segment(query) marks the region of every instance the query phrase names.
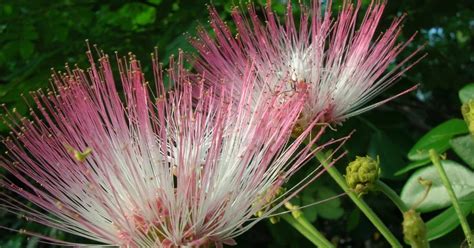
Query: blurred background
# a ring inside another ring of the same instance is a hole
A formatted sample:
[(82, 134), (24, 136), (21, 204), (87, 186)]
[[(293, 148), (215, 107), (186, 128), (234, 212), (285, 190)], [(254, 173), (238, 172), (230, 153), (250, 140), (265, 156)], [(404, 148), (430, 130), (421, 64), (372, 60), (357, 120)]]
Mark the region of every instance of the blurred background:
[[(206, 4), (213, 4), (224, 19), (229, 19), (232, 6), (245, 4), (238, 1), (147, 0), (135, 1), (85, 1), (63, 0), (50, 1), (0, 0), (0, 102), (6, 104), (9, 109), (15, 108), (19, 113), (26, 114), (27, 107), (21, 95), (28, 99), (28, 92), (49, 86), (50, 67), (61, 70), (65, 63), (86, 67), (86, 39), (110, 54), (116, 51), (123, 56), (132, 51), (141, 60), (146, 72), (150, 72), (150, 54), (156, 45), (162, 62), (166, 64), (170, 55), (177, 54), (178, 48), (190, 53), (194, 51), (186, 40), (195, 34), (198, 25), (208, 28)], [(395, 172), (408, 163), (406, 154), (420, 136), (444, 120), (455, 117), (461, 118), (460, 107), (457, 92), (463, 86), (474, 81), (474, 1), (470, 0), (396, 0), (388, 2), (381, 28), (387, 27), (395, 16), (407, 14), (400, 42), (418, 32), (414, 41), (400, 57), (406, 56), (420, 46), (425, 46), (424, 52), (429, 55), (407, 73), (396, 85), (378, 99), (391, 95), (416, 84), (420, 84), (419, 90), (398, 98), (385, 105), (346, 122), (339, 130), (338, 137), (355, 129), (354, 137), (345, 145), (350, 154), (338, 163), (338, 168), (342, 168), (357, 155), (380, 155), (383, 179), (399, 192), (407, 176), (393, 176)], [(387, 243), (346, 196), (305, 209), (305, 214), (330, 239), (338, 243), (340, 247), (388, 247)], [(263, 221), (251, 231), (237, 239), (238, 247), (312, 247), (307, 240), (283, 221), (273, 225), (268, 221)], [(382, 195), (371, 194), (364, 197), (389, 227), (402, 241), (400, 212)], [(85, 241), (59, 231), (46, 228), (0, 210), (0, 226), (16, 229), (26, 229), (69, 241)], [(330, 197), (341, 192), (328, 176), (324, 176), (304, 191), (294, 202), (303, 205)], [(49, 247), (35, 238), (0, 229), (0, 247)], [(434, 247), (447, 247), (452, 244), (457, 248), (464, 238), (459, 228), (446, 238), (439, 239)], [(283, 14), (285, 1), (276, 1), (272, 3), (276, 12)], [(8, 135), (8, 128), (0, 123), (1, 135)], [(340, 5), (340, 0), (333, 5), (336, 12)], [(363, 5), (367, 6), (370, 1), (364, 0)]]

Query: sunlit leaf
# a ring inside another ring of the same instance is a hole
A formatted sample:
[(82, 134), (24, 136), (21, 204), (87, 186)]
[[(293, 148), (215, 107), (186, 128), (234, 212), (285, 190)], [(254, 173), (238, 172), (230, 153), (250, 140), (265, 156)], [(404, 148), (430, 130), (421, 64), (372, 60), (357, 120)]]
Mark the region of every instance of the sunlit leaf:
[(396, 176), (402, 175), (410, 171), (428, 164), (431, 162), (429, 159), (425, 159), (425, 160), (414, 161), (408, 164), (398, 171), (393, 174)]
[(422, 137), (410, 150), (407, 157), (411, 160), (424, 160), (429, 158), (428, 150), (433, 149), (437, 151), (435, 152), (441, 153), (447, 150), (450, 146), (449, 141), (453, 136), (461, 134), (467, 133), (468, 131), (465, 121), (460, 119), (451, 119), (441, 124), (434, 128)]
[(474, 137), (471, 135), (467, 135), (465, 136), (457, 137), (450, 140), (450, 143), (453, 149), (460, 158), (472, 168), (474, 169)]
[[(427, 236), (429, 241), (434, 240), (443, 236), (449, 233), (456, 228), (460, 224), (459, 219), (454, 208), (452, 206), (447, 209), (438, 215), (426, 222), (427, 232)], [(460, 201), (461, 210), (464, 216), (468, 215), (474, 208), (474, 200), (469, 200), (467, 201)]]
[[(427, 212), (444, 208), (452, 204), (447, 191), (440, 178), (437, 170), (432, 164), (415, 172), (406, 182), (401, 193), (401, 198), (408, 206), (412, 207), (421, 200), (422, 200), (425, 193), (425, 187), (419, 183), (419, 178), (426, 180), (430, 180), (432, 184), (431, 188), (425, 199), (418, 205), (416, 209), (421, 212)], [(474, 195), (469, 195), (474, 192), (474, 173), (467, 168), (453, 161), (445, 160), (441, 162), (446, 172), (456, 196), (460, 199), (474, 196)]]

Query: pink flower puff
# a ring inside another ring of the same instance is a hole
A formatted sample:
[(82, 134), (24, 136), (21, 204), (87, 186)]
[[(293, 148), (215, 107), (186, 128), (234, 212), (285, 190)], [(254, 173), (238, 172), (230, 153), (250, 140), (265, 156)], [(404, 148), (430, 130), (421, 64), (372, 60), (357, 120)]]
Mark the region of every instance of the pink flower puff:
[(356, 7), (347, 0), (343, 1), (339, 14), (334, 18), (331, 13), (332, 1), (325, 1), (324, 5), (318, 0), (313, 0), (310, 7), (300, 4), (301, 14), (296, 21), (293, 15), (292, 2), (288, 1), (285, 17), (282, 23), (270, 7), (270, 2), (263, 10), (263, 20), (259, 17), (253, 4), (248, 4), (248, 13), (242, 13), (237, 6), (232, 12), (233, 23), (237, 31), (236, 36), (231, 32), (231, 28), (221, 19), (214, 8), (210, 6), (210, 24), (213, 30), (212, 36), (202, 28), (198, 29), (198, 36), (190, 41), (201, 54), (195, 63), (196, 69), (204, 74), (208, 80), (207, 85), (224, 85), (224, 88), (231, 89), (238, 99), (244, 84), (232, 85), (228, 84), (241, 82), (248, 64), (253, 64), (258, 75), (255, 87), (260, 90), (274, 90), (281, 87), (284, 80), (284, 91), (288, 92), (303, 87), (308, 88), (308, 96), (298, 123), (305, 127), (322, 112), (326, 112), (320, 121), (330, 123), (338, 123), (349, 117), (354, 116), (378, 106), (400, 95), (413, 90), (416, 86), (388, 99), (363, 107), (369, 101), (393, 84), (401, 75), (418, 61), (410, 62), (418, 50), (401, 61), (394, 60), (408, 45), (413, 40), (413, 36), (404, 43), (397, 43), (397, 38), (401, 32), (400, 28), (403, 17), (395, 18), (390, 26), (378, 36), (376, 30), (385, 7), (385, 1), (372, 1), (368, 7), (360, 25), (356, 25), (361, 5), (359, 0)]
[[(2, 139), (8, 151), (0, 160), (0, 165), (10, 173), (0, 176), (0, 186), (32, 202), (38, 208), (33, 208), (5, 192), (0, 192), (0, 207), (14, 213), (21, 212), (30, 220), (105, 244), (126, 247), (167, 247), (235, 244), (234, 238), (247, 230), (260, 220), (272, 214), (287, 200), (324, 172), (321, 166), (313, 168), (306, 178), (283, 193), (275, 193), (315, 152), (330, 144), (335, 144), (336, 150), (346, 138), (331, 141), (314, 150), (310, 149), (325, 130), (322, 126), (319, 133), (310, 135), (310, 130), (318, 121), (313, 122), (294, 142), (289, 143), (288, 139), (304, 105), (307, 95), (306, 90), (299, 90), (281, 100), (281, 93), (260, 91), (254, 68), (248, 66), (242, 78), (229, 77), (239, 83), (229, 82), (225, 92), (222, 88), (204, 88), (204, 83), (197, 89), (190, 84), (190, 76), (182, 67), (181, 54), (177, 63), (172, 60), (168, 75), (164, 74), (155, 55), (152, 56), (155, 84), (149, 84), (145, 79), (139, 61), (132, 55), (128, 58), (117, 58), (120, 81), (115, 80), (109, 57), (101, 53), (99, 61), (95, 61), (89, 49), (88, 55), (91, 66), (88, 70), (66, 68), (64, 73), (53, 71), (52, 80), (53, 88), (45, 92), (41, 90), (31, 93), (36, 107), (30, 109), (32, 120), (28, 120), (12, 110), (3, 117), (12, 130), (11, 136)], [(40, 236), (49, 242), (65, 245), (78, 245), (22, 230), (21, 232)], [(175, 85), (175, 91), (165, 92), (164, 79)], [(214, 97), (233, 94), (235, 84), (240, 97)], [(298, 148), (306, 138), (307, 146)], [(257, 217), (255, 212), (264, 212)]]

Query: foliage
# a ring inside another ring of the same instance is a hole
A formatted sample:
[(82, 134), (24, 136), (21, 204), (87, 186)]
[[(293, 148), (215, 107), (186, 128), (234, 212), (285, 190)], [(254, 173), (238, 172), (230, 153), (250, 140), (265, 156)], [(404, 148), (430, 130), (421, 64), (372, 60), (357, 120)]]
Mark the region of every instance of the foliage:
[[(398, 174), (402, 174), (416, 168), (424, 166), (424, 168), (420, 168), (415, 171), (406, 182), (401, 193), (401, 198), (406, 204), (415, 208), (421, 212), (431, 212), (449, 207), (431, 219), (427, 222), (428, 236), (428, 240), (433, 240), (441, 237), (453, 231), (460, 223), (459, 219), (454, 210), (452, 203), (436, 169), (426, 158), (427, 150), (431, 149), (438, 152), (444, 152), (451, 148), (459, 160), (466, 162), (468, 166), (449, 160), (443, 160), (441, 163), (445, 170), (456, 196), (460, 202), (462, 214), (465, 216), (469, 215), (474, 209), (474, 187), (472, 179), (474, 175), (470, 168), (474, 159), (474, 136), (471, 134), (463, 135), (469, 132), (465, 121), (457, 119), (451, 119), (435, 127), (419, 139), (408, 154), (408, 158), (414, 161), (423, 161), (419, 163), (414, 162), (405, 168), (399, 171)], [(461, 103), (474, 99), (474, 84), (468, 84), (459, 91), (459, 96)], [(431, 187), (427, 193), (424, 187), (418, 182), (421, 178), (429, 181)], [(448, 154), (453, 158), (457, 158)]]

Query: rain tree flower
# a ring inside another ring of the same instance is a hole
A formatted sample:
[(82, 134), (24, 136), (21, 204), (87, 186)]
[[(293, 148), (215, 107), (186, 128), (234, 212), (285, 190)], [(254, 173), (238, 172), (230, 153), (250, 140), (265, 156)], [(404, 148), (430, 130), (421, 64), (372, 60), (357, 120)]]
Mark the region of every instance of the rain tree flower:
[[(234, 238), (247, 230), (260, 220), (272, 214), (285, 202), (322, 173), (321, 167), (314, 167), (304, 179), (283, 193), (276, 194), (279, 188), (317, 151), (327, 145), (334, 144), (337, 150), (343, 139), (331, 141), (313, 151), (308, 147), (314, 144), (324, 130), (313, 136), (308, 129), (292, 143), (288, 144), (288, 138), (304, 104), (307, 92), (300, 90), (280, 101), (279, 93), (266, 94), (262, 91), (255, 95), (255, 72), (250, 68), (239, 83), (240, 98), (215, 97), (217, 89), (200, 87), (195, 99), (196, 89), (191, 86), (188, 75), (180, 65), (182, 56), (170, 68), (168, 78), (177, 86), (175, 91), (165, 92), (163, 82), (165, 75), (153, 54), (153, 70), (156, 84), (146, 82), (139, 62), (131, 55), (128, 61), (117, 57), (119, 81), (115, 78), (109, 57), (103, 53), (97, 62), (88, 50), (91, 67), (87, 70), (66, 67), (65, 73), (54, 72), (52, 76), (52, 89), (45, 92), (41, 90), (31, 93), (36, 107), (31, 107), (32, 121), (10, 111), (3, 117), (13, 132), (2, 140), (8, 151), (1, 157), (0, 164), (10, 175), (0, 175), (0, 185), (5, 189), (15, 193), (39, 207), (33, 208), (5, 192), (0, 192), (0, 207), (14, 213), (21, 212), (30, 220), (105, 244), (127, 247), (167, 247), (235, 244)], [(49, 241), (67, 245), (72, 244), (42, 236)], [(305, 139), (309, 146), (298, 148)], [(219, 92), (220, 96), (233, 93), (229, 92)]]
[[(237, 32), (234, 37), (230, 27), (220, 18), (215, 8), (210, 7), (210, 24), (213, 30), (212, 36), (202, 28), (198, 29), (198, 36), (190, 41), (199, 52), (200, 56), (195, 63), (196, 68), (207, 76), (208, 80), (207, 84), (215, 84), (220, 81), (236, 83), (244, 74), (245, 69), (249, 63), (255, 64), (259, 77), (257, 88), (271, 90), (280, 85), (282, 80), (286, 82), (286, 90), (291, 91), (304, 85), (309, 88), (309, 97), (300, 117), (299, 125), (307, 126), (314, 117), (324, 111), (325, 115), (322, 121), (329, 123), (340, 122), (349, 117), (362, 113), (415, 88), (415, 86), (393, 97), (365, 107), (362, 106), (394, 83), (397, 79), (417, 61), (410, 62), (418, 51), (399, 61), (394, 59), (412, 42), (413, 36), (404, 43), (397, 43), (397, 38), (401, 32), (400, 28), (403, 17), (395, 18), (390, 26), (381, 34), (377, 34), (376, 30), (385, 7), (385, 1), (375, 1), (369, 5), (360, 25), (356, 25), (361, 5), (360, 0), (355, 6), (346, 0), (342, 4), (339, 14), (335, 18), (331, 13), (332, 1), (325, 1), (325, 8), (319, 0), (313, 0), (310, 7), (301, 4), (301, 14), (296, 21), (293, 15), (292, 4), (289, 0), (285, 17), (282, 22), (267, 4), (263, 11), (263, 20), (259, 17), (254, 5), (248, 4), (248, 13), (242, 13), (237, 7), (233, 9), (232, 16)], [(226, 88), (232, 88), (238, 96), (240, 86), (219, 83)]]

